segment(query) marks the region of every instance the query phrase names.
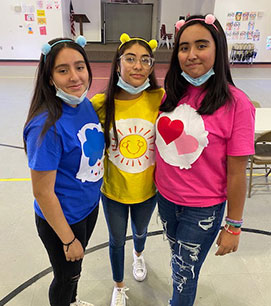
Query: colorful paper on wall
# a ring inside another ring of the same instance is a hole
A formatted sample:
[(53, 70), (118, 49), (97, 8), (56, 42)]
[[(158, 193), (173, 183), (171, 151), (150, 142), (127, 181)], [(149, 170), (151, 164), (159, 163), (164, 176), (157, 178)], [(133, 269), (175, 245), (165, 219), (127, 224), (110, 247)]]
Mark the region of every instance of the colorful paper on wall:
[(40, 17), (45, 17), (45, 10), (37, 10), (37, 16)]
[(242, 16), (242, 12), (236, 12), (235, 15), (235, 19), (236, 21), (240, 21)]
[(32, 26), (33, 25), (28, 25), (27, 28), (27, 33), (30, 34), (34, 34), (34, 32)]
[(55, 0), (54, 3), (54, 5), (57, 10), (61, 8), (61, 1), (59, 0)]
[(42, 26), (38, 29), (40, 30), (40, 35), (47, 35), (46, 26)]
[(44, 6), (43, 0), (38, 0), (36, 1), (37, 9), (43, 9), (43, 4)]
[(53, 1), (49, 0), (47, 1), (46, 2), (46, 9), (49, 10), (53, 9)]
[(242, 19), (243, 21), (247, 21), (249, 16), (249, 12), (243, 12)]
[(34, 21), (35, 19), (35, 18), (34, 14), (27, 14), (23, 15), (25, 16), (25, 21), (29, 21), (27, 22), (31, 21)]
[(39, 18), (41, 17), (37, 18), (38, 24), (39, 25), (43, 25), (47, 24), (46, 19), (47, 18)]
[(25, 13), (34, 13), (35, 11), (35, 6), (33, 5), (29, 5), (23, 4), (21, 5), (22, 9), (22, 12)]

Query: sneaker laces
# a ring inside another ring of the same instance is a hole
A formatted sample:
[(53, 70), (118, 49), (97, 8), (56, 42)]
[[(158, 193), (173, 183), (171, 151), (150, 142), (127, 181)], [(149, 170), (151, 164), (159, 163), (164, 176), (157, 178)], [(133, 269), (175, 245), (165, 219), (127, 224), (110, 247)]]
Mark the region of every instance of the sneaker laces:
[(116, 288), (117, 292), (116, 299), (115, 297), (115, 301), (114, 301), (116, 306), (119, 305), (123, 305), (123, 298), (128, 299), (129, 299), (125, 292), (129, 290), (129, 288), (125, 287), (123, 288)]

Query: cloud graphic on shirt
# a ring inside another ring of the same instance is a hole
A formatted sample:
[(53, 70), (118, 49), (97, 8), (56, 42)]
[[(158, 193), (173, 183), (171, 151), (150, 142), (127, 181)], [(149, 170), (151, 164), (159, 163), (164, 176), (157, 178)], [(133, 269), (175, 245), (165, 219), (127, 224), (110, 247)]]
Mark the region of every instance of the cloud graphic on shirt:
[(86, 139), (86, 140), (83, 145), (83, 149), (85, 156), (89, 158), (89, 166), (94, 166), (98, 159), (102, 159), (104, 144), (104, 137), (102, 132), (100, 132), (95, 128), (93, 129), (86, 129), (85, 133)]

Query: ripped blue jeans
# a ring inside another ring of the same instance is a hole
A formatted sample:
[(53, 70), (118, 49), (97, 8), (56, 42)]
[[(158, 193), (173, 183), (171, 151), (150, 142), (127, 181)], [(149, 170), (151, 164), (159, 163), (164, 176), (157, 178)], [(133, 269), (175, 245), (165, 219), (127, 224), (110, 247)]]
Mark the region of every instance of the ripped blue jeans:
[(198, 279), (201, 267), (219, 231), (221, 225), (225, 207), (225, 202), (209, 207), (192, 207), (177, 205), (167, 200), (159, 192), (157, 196), (159, 214), (172, 252), (171, 262), (173, 285), (173, 294), (169, 304), (172, 306), (193, 306), (196, 295)]

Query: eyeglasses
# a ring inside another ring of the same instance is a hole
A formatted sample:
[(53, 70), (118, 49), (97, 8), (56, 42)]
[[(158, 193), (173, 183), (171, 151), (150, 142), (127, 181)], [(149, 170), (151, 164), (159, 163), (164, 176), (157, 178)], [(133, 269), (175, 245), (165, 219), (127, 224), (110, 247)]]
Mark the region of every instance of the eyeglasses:
[(128, 54), (126, 55), (124, 54), (120, 56), (119, 59), (123, 59), (126, 64), (130, 66), (134, 66), (137, 62), (139, 60), (143, 68), (147, 69), (153, 66), (155, 59), (149, 56), (143, 56), (139, 59), (136, 58), (136, 56)]

